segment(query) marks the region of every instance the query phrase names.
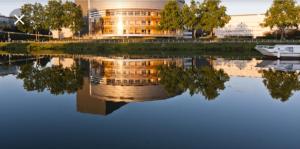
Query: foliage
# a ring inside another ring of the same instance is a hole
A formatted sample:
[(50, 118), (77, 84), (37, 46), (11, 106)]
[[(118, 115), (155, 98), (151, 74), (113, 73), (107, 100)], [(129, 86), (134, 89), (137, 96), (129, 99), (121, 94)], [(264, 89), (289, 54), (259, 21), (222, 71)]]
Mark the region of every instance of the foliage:
[(271, 29), (275, 27), (279, 29), (281, 33), (281, 39), (284, 39), (284, 35), (285, 31), (287, 28), (298, 27), (298, 25), (300, 22), (300, 10), (298, 6), (296, 5), (296, 1), (294, 0), (274, 0), (272, 5), (271, 8), (268, 9), (265, 15), (264, 23), (260, 24), (265, 27), (270, 27)]
[(197, 6), (198, 7), (197, 3), (193, 0), (191, 0), (190, 6), (189, 6), (186, 4), (185, 3), (182, 9), (182, 18), (183, 24), (185, 29), (189, 30), (193, 30), (194, 32), (193, 36), (196, 37), (195, 34), (196, 36), (196, 27), (199, 25), (197, 25), (199, 22), (199, 17), (198, 10)]
[(17, 28), (21, 31), (28, 33), (32, 33), (36, 32), (38, 33), (44, 30), (50, 30), (48, 29), (56, 30), (60, 31), (63, 27), (69, 28), (74, 32), (78, 32), (81, 28), (83, 25), (82, 11), (80, 7), (78, 6), (73, 2), (67, 1), (64, 3), (60, 0), (49, 0), (47, 5), (45, 6), (39, 3), (31, 4), (26, 4), (22, 6), (21, 10), (21, 14), (24, 15), (23, 21), (24, 25), (19, 23)]
[(26, 53), (37, 54), (84, 54), (107, 55), (118, 55), (122, 56), (127, 55), (142, 55), (165, 56), (189, 56), (193, 55), (212, 56), (219, 56), (231, 58), (245, 58), (262, 57), (262, 55), (254, 49), (257, 43), (192, 43), (189, 42), (185, 43), (120, 43), (116, 44), (93, 42), (89, 42), (87, 43), (15, 43), (5, 44), (0, 43), (0, 50), (9, 52), (13, 52), (17, 51), (21, 53), (20, 50), (24, 51), (26, 55)]
[(77, 32), (80, 31), (84, 23), (83, 19), (82, 18), (83, 14), (82, 13), (81, 7), (76, 5), (75, 3), (68, 1), (63, 5), (64, 14), (63, 17), (64, 22), (64, 27), (70, 27), (73, 32)]
[(165, 5), (163, 10), (162, 10), (160, 14), (161, 16), (160, 24), (159, 25), (159, 29), (169, 31), (175, 31), (183, 28), (181, 16), (181, 11), (179, 6), (176, 0), (169, 0), (167, 4)]
[(60, 94), (69, 93), (73, 93), (77, 91), (78, 89), (82, 87), (83, 83), (83, 73), (79, 67), (75, 66), (75, 65), (70, 68), (64, 68), (60, 65), (58, 66), (46, 67), (42, 68), (38, 65), (36, 66), (32, 64), (29, 63), (24, 65), (20, 67), (20, 72), (17, 77), (19, 78), (17, 79), (22, 79), (24, 83), (24, 88), (29, 91), (35, 91), (42, 92), (46, 89), (50, 91), (51, 94), (59, 95)]
[(299, 91), (300, 89), (300, 82), (298, 79), (300, 75), (299, 73), (292, 72), (288, 72), (269, 70), (265, 70), (261, 73), (263, 73), (263, 82), (269, 91), (272, 97), (276, 99), (280, 99), (282, 101), (286, 101), (292, 96), (294, 91)]
[(222, 70), (216, 70), (210, 66), (206, 66), (198, 68), (192, 67), (194, 68), (183, 69), (185, 68), (174, 66), (176, 65), (173, 65), (169, 66), (160, 66), (159, 69), (159, 76), (161, 80), (160, 82), (171, 95), (173, 95), (181, 93), (187, 90), (189, 90), (190, 94), (192, 95), (200, 93), (207, 99), (209, 100), (214, 99), (218, 97), (220, 91), (225, 89), (225, 87), (224, 83), (228, 81), (229, 80), (229, 76)]
[(221, 1), (219, 0), (204, 0), (204, 2), (200, 4), (194, 0), (191, 1), (190, 5), (185, 4), (181, 10), (175, 0), (170, 0), (165, 6), (161, 13), (160, 29), (164, 30), (168, 30), (175, 31), (173, 30), (184, 29), (191, 30), (195, 31), (193, 35), (195, 38), (197, 30), (202, 30), (213, 34), (213, 29), (220, 27), (224, 27), (226, 23), (230, 22), (230, 17), (226, 13), (226, 7), (220, 5)]
[(220, 27), (224, 27), (230, 20), (231, 19), (229, 15), (226, 14), (226, 7), (220, 5), (221, 1), (219, 0), (204, 0), (204, 2), (200, 4), (199, 9), (199, 18), (200, 16), (199, 22), (196, 28), (198, 29), (202, 29), (202, 30), (210, 33), (212, 37), (213, 33), (213, 29)]
[[(36, 41), (38, 38), (37, 33), (38, 35), (41, 31), (46, 30), (46, 20), (44, 7), (39, 3), (34, 3), (36, 4), (26, 4), (22, 6), (21, 10), (21, 14), (25, 17), (21, 20), (25, 23), (24, 24), (20, 23), (17, 24), (18, 31), (19, 30), (26, 33), (35, 33), (36, 35)], [(31, 38), (29, 37), (29, 35), (27, 39)]]
[(65, 21), (63, 20), (64, 18), (64, 12), (63, 5), (61, 0), (49, 0), (47, 5), (46, 8), (47, 23), (47, 26), (52, 29), (55, 30), (60, 30), (64, 27)]
[(22, 6), (21, 9), (21, 14), (25, 16), (23, 17), (22, 21), (24, 22), (24, 25), (19, 23), (18, 25), (17, 23), (17, 28), (21, 31), (28, 33), (33, 33), (34, 30), (33, 29), (31, 22), (33, 14), (33, 5), (31, 4), (26, 4)]
[(188, 30), (193, 28), (193, 23), (194, 25), (193, 21), (195, 17), (195, 13), (193, 13), (190, 9), (190, 7), (186, 4), (185, 3), (182, 9), (182, 16), (183, 22), (185, 29), (189, 29)]

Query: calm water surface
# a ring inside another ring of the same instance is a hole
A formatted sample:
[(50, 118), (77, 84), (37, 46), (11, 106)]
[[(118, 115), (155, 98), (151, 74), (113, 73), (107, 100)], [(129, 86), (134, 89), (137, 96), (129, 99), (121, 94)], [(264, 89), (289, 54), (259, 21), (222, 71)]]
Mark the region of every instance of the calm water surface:
[(25, 57), (15, 56), (9, 57), (3, 55), (0, 59), (0, 148), (7, 149), (42, 148), (47, 149), (57, 148), (94, 149), (103, 148), (107, 149), (124, 148), (159, 148), (166, 149), (233, 148), (284, 148), (295, 149), (300, 148), (300, 79), (299, 75), (300, 61), (244, 60), (209, 59), (192, 57), (188, 58), (131, 58), (109, 57), (59, 57), (31, 56)]

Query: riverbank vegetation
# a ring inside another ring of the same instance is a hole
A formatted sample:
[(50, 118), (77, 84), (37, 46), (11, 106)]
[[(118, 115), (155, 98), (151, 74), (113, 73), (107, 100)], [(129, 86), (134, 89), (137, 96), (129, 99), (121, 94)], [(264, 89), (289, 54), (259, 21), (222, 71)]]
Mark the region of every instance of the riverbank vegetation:
[(204, 56), (214, 56), (235, 57), (240, 56), (257, 57), (261, 56), (258, 52), (254, 50), (256, 43), (191, 43), (127, 43), (102, 43), (93, 42), (89, 43), (0, 43), (0, 51), (3, 51), (11, 53), (34, 54), (78, 54), (101, 55), (141, 55), (164, 56), (197, 56), (195, 55)]

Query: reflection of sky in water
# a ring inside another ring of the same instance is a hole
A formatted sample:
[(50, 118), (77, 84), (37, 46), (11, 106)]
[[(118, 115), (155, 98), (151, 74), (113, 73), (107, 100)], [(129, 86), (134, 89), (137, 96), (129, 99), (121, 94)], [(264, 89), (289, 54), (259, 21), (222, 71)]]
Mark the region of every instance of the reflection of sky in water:
[(104, 148), (218, 148), (299, 148), (300, 126), (299, 114), (300, 112), (300, 107), (299, 93), (297, 93), (284, 103), (277, 100), (272, 99), (260, 78), (232, 77), (226, 84), (226, 89), (220, 92), (220, 96), (211, 101), (206, 100), (202, 95), (195, 95), (191, 98), (188, 92), (167, 100), (127, 104), (107, 116), (100, 116), (76, 112), (76, 95), (66, 95), (54, 96), (46, 92), (41, 93), (33, 92), (26, 92), (23, 88), (23, 81), (16, 80), (14, 76), (6, 76), (0, 78), (0, 116), (2, 119), (0, 125), (0, 140), (2, 147), (21, 147), (36, 148), (42, 146), (48, 148), (60, 147), (91, 148), (99, 147)]

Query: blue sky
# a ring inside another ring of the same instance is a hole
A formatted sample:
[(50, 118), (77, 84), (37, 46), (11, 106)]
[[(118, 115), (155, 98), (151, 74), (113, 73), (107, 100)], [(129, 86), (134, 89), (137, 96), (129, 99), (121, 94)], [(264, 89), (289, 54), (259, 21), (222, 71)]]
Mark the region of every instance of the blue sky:
[[(272, 0), (222, 0), (223, 5), (224, 5), (227, 7), (229, 15), (230, 14), (244, 14), (263, 13), (265, 12), (267, 8), (269, 8), (272, 2)], [(44, 4), (47, 3), (48, 0), (1, 0), (0, 3), (0, 14), (6, 15), (10, 15), (9, 14), (13, 9), (21, 7), (24, 3), (30, 3), (39, 2)], [(190, 0), (186, 0), (186, 1), (188, 4)], [(300, 0), (297, 0), (299, 4)], [(201, 1), (203, 0), (198, 0)]]

